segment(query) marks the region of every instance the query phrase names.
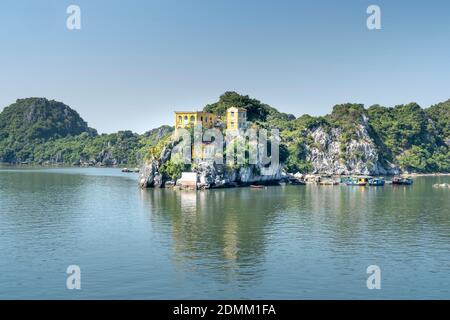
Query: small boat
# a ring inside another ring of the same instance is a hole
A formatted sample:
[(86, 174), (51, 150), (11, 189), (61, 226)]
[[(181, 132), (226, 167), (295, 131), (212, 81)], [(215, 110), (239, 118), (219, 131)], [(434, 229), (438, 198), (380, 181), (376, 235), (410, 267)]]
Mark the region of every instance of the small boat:
[(338, 185), (339, 183), (338, 181), (330, 180), (323, 180), (318, 183), (321, 185)]
[(250, 188), (263, 189), (266, 187), (262, 185), (250, 185)]
[(122, 172), (129, 173), (133, 171), (127, 168), (124, 168), (120, 171)]
[(411, 178), (407, 178), (395, 177), (392, 180), (392, 184), (395, 185), (411, 185), (413, 184), (413, 180)]
[(433, 184), (433, 188), (450, 188), (450, 184), (444, 183), (440, 184)]
[(441, 187), (441, 184), (433, 184), (432, 187), (434, 188), (438, 188), (442, 187), (444, 188), (447, 186), (444, 184), (443, 183)]
[(346, 185), (349, 186), (366, 186), (367, 184), (367, 182), (349, 181), (351, 182), (347, 182)]
[(411, 185), (413, 184), (413, 180), (410, 178), (404, 178), (403, 181), (403, 185)]
[(341, 177), (339, 181), (341, 184), (346, 184), (347, 182), (351, 182), (352, 180), (352, 178), (350, 177)]
[(377, 178), (371, 178), (373, 179), (369, 179), (368, 184), (370, 186), (383, 186), (385, 185), (385, 181), (383, 179)]
[(357, 179), (352, 179), (346, 182), (346, 185), (349, 186), (366, 186), (368, 182), (368, 179), (366, 178), (359, 178)]
[(304, 185), (306, 184), (305, 181), (298, 179), (291, 179), (290, 181), (289, 179), (289, 184), (294, 185)]

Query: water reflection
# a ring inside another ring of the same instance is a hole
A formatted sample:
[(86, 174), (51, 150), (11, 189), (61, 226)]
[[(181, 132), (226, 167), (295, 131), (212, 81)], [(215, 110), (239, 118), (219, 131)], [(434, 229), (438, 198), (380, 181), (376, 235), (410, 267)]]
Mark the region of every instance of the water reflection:
[[(354, 257), (364, 252), (369, 263), (371, 259), (385, 259), (390, 246), (394, 244), (406, 250), (421, 250), (421, 253), (411, 253), (410, 257), (426, 256), (424, 241), (435, 247), (439, 244), (449, 248), (442, 237), (448, 238), (449, 217), (447, 216), (449, 205), (448, 197), (427, 199), (426, 195), (431, 194), (430, 183), (421, 183), (420, 178), (414, 186), (356, 187), (340, 186), (330, 187), (311, 185), (304, 186), (272, 187), (262, 190), (240, 188), (197, 192), (166, 190), (143, 190), (142, 195), (152, 221), (157, 227), (168, 228), (172, 239), (173, 261), (179, 270), (189, 269), (195, 272), (208, 274), (217, 280), (227, 282), (243, 280), (254, 284), (259, 282), (266, 267), (265, 262), (271, 245), (278, 240), (281, 244), (275, 249), (287, 255), (296, 255), (300, 260), (312, 250), (318, 255), (332, 256), (341, 270), (353, 270), (355, 266)], [(290, 248), (289, 242), (297, 242), (299, 246)], [(285, 253), (283, 246), (291, 249)], [(445, 234), (435, 230), (446, 230)], [(367, 263), (362, 259), (361, 264)], [(320, 243), (313, 240), (320, 239)]]
[(385, 284), (378, 298), (449, 298), (450, 294), (448, 287), (450, 260), (450, 199), (448, 190), (432, 188), (433, 183), (450, 182), (450, 177), (416, 178), (413, 186), (358, 187), (305, 185), (255, 189), (241, 188), (193, 192), (155, 189), (140, 190), (133, 179), (123, 177), (119, 171), (65, 169), (48, 172), (44, 170), (0, 170), (0, 288), (0, 297), (37, 298), (71, 298), (73, 294), (64, 288), (66, 265), (74, 263), (83, 265), (87, 287), (79, 296), (86, 298), (245, 298), (265, 299), (296, 298), (374, 298), (365, 286), (365, 268), (374, 262), (382, 267)]
[(265, 253), (267, 240), (273, 230), (272, 226), (280, 213), (289, 206), (283, 194), (273, 191), (279, 189), (275, 187), (262, 190), (241, 189), (211, 190), (199, 192), (164, 190), (146, 190), (142, 192), (143, 200), (148, 203), (152, 217), (152, 221), (159, 225), (170, 225), (173, 242), (174, 260), (176, 264), (189, 265), (196, 265), (196, 268), (213, 268), (216, 276), (220, 275), (226, 279), (235, 278), (244, 273), (247, 280), (252, 277), (257, 278), (260, 274)]

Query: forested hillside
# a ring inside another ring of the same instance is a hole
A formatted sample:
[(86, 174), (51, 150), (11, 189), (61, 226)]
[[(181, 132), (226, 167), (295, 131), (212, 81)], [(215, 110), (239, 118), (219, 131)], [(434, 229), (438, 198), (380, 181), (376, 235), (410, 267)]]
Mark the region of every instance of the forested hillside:
[(0, 162), (13, 163), (55, 164), (76, 165), (138, 165), (142, 160), (142, 155), (157, 141), (163, 136), (169, 134), (173, 129), (167, 125), (150, 131), (141, 135), (128, 131), (121, 131), (111, 134), (98, 134), (96, 130), (88, 127), (87, 123), (83, 120), (75, 110), (60, 102), (43, 98), (28, 98), (18, 100), (13, 104), (5, 108), (0, 114)]

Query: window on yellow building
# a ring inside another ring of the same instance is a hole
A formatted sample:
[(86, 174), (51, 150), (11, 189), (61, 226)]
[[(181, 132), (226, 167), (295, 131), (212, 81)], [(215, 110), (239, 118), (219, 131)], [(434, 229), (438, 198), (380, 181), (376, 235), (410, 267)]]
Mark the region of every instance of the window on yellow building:
[(194, 118), (195, 120), (194, 116), (191, 116), (190, 119), (191, 122), (194, 122)]

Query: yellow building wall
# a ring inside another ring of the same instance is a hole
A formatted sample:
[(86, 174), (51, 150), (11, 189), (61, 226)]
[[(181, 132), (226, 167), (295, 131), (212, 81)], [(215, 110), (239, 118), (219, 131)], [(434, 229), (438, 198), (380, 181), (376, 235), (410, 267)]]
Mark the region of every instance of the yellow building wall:
[(241, 129), (246, 121), (246, 110), (244, 109), (236, 108), (232, 107), (227, 110), (227, 129), (230, 130), (236, 130)]
[(191, 127), (201, 123), (204, 128), (211, 128), (213, 127), (217, 117), (214, 114), (205, 112), (175, 112), (175, 129)]
[(203, 121), (202, 122), (203, 127), (208, 128), (212, 128), (214, 125), (217, 118), (214, 114), (210, 113), (202, 112), (201, 114), (200, 112), (199, 119)]
[(236, 113), (234, 113), (234, 117), (231, 112), (228, 112), (227, 117), (227, 129), (232, 130), (237, 130), (238, 122), (238, 114)]

